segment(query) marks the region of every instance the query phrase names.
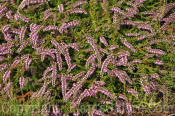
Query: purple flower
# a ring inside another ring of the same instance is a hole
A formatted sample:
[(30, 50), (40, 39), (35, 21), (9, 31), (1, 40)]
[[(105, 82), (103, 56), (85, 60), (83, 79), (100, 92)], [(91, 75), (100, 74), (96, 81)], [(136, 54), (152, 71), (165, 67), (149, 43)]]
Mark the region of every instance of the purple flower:
[(120, 48), (119, 47), (118, 45), (110, 45), (109, 48), (110, 51), (115, 50), (116, 48)]
[(77, 20), (73, 20), (75, 21), (72, 21), (66, 24), (67, 23), (63, 23), (59, 29), (59, 31), (60, 33), (67, 32), (67, 29), (70, 27), (74, 27), (78, 25), (79, 25), (79, 21)]
[(127, 33), (124, 35), (130, 37), (133, 36), (139, 36), (141, 34), (137, 33)]
[(159, 75), (156, 73), (153, 74), (149, 76), (151, 77), (149, 78), (154, 79), (159, 79)]
[(85, 65), (87, 69), (90, 63), (94, 63), (96, 58), (97, 58), (96, 54), (92, 54), (86, 61), (86, 64)]
[(97, 87), (97, 89), (96, 87), (97, 91), (102, 93), (108, 96), (109, 97), (111, 97), (109, 98), (114, 100), (115, 98), (115, 96), (107, 90), (105, 88), (101, 87)]
[(75, 80), (80, 77), (84, 75), (86, 73), (83, 71), (79, 73), (72, 77), (73, 79), (74, 80)]
[(64, 8), (63, 4), (59, 4), (58, 7), (58, 11), (60, 12), (64, 12)]
[(93, 116), (99, 115), (97, 116), (101, 115), (99, 116), (105, 116), (105, 114), (100, 110), (98, 110), (94, 109), (93, 114)]
[(76, 43), (72, 43), (68, 44), (68, 47), (72, 47), (70, 48), (74, 49), (79, 52), (80, 50), (79, 45)]
[(6, 11), (8, 10), (7, 7), (3, 6), (0, 6), (0, 20), (2, 16), (3, 17), (4, 16)]
[(54, 106), (53, 108), (53, 112), (54, 116), (57, 116), (60, 111), (59, 111), (57, 106)]
[(138, 10), (138, 8), (126, 8), (127, 13), (123, 16), (124, 20), (126, 18), (130, 18), (137, 14)]
[(25, 17), (20, 14), (21, 13), (17, 13), (14, 15), (14, 19), (17, 21), (19, 19), (20, 19), (25, 22), (28, 23), (30, 19), (30, 18)]
[(12, 90), (8, 89), (7, 92), (8, 95), (10, 99), (13, 99), (13, 94)]
[(132, 84), (132, 80), (130, 79), (125, 71), (117, 69), (117, 68), (113, 69), (112, 71), (115, 75), (116, 76), (117, 76), (122, 83), (125, 83), (125, 80), (129, 82), (131, 84)]
[(77, 66), (77, 65), (78, 64), (75, 63), (71, 64), (71, 66), (66, 70), (69, 72)]
[(43, 30), (44, 31), (57, 30), (58, 30), (58, 27), (57, 26), (49, 25), (50, 26), (46, 26)]
[(158, 40), (153, 40), (149, 41), (150, 46), (151, 45), (162, 42), (162, 40), (160, 39)]
[(92, 47), (96, 55), (98, 60), (98, 64), (101, 65), (101, 55), (99, 50), (96, 44), (96, 40), (94, 38), (90, 37), (88, 37), (88, 42)]
[(159, 60), (155, 60), (154, 63), (155, 64), (159, 65), (163, 65), (163, 61)]
[(126, 39), (121, 38), (121, 42), (132, 51), (135, 52), (136, 52), (136, 50), (129, 42), (128, 43)]
[(144, 83), (147, 83), (142, 81), (141, 80), (141, 84), (145, 93), (148, 95), (150, 94), (150, 87)]
[(22, 42), (20, 46), (17, 50), (18, 54), (19, 53), (30, 43), (27, 41), (23, 41), (25, 42)]
[(40, 3), (44, 3), (48, 1), (51, 1), (49, 0), (25, 0), (25, 5), (28, 5), (29, 7), (29, 4), (35, 4)]
[(141, 35), (136, 39), (138, 40), (143, 40), (143, 39), (152, 37), (154, 34), (150, 33), (152, 34)]
[(122, 83), (125, 83), (125, 79), (122, 74), (121, 71), (120, 71), (117, 69), (113, 69), (112, 71), (115, 75), (116, 76), (117, 76)]
[(6, 63), (2, 63), (1, 65), (0, 63), (0, 71), (2, 71), (8, 68), (8, 65)]
[(55, 62), (52, 66), (53, 70), (52, 71), (51, 78), (52, 76), (52, 85), (55, 86), (57, 77), (57, 73), (56, 64)]
[(24, 77), (20, 77), (19, 80), (19, 82), (20, 88), (24, 88), (25, 80), (25, 78)]
[(141, 23), (137, 25), (137, 28), (140, 29), (150, 30), (152, 33), (154, 30), (151, 25), (143, 23)]
[(128, 112), (128, 115), (132, 115), (132, 108), (131, 103), (132, 102), (128, 101), (126, 103), (126, 108)]
[(114, 13), (113, 18), (113, 23), (116, 23), (117, 21), (118, 14), (116, 13)]
[(105, 85), (105, 82), (103, 81), (94, 81), (94, 84), (97, 86), (101, 86)]
[(165, 52), (159, 49), (153, 49), (150, 47), (145, 47), (147, 51), (154, 54), (163, 55), (165, 54)]
[(156, 90), (156, 86), (154, 82), (150, 82), (150, 87), (152, 90)]
[(74, 115), (72, 116), (79, 116), (79, 113), (77, 112), (72, 114)]
[(20, 60), (16, 59), (18, 60), (16, 60), (9, 66), (12, 68), (16, 67), (20, 62)]
[(107, 72), (108, 65), (112, 60), (113, 62), (114, 57), (112, 53), (111, 55), (108, 55), (108, 56), (104, 61), (101, 68), (100, 75), (103, 76), (103, 73), (106, 72)]
[(21, 30), (19, 37), (20, 35), (20, 43), (22, 43), (27, 29), (27, 27), (22, 27)]
[(62, 70), (62, 60), (60, 52), (56, 51), (56, 59), (58, 66), (59, 70)]
[(42, 95), (43, 95), (45, 91), (47, 86), (50, 82), (45, 82), (41, 89), (30, 97), (39, 97), (37, 98), (42, 97)]
[(106, 46), (108, 46), (108, 44), (105, 38), (104, 37), (100, 37), (100, 41)]
[(159, 8), (155, 13), (153, 17), (153, 20), (160, 20), (172, 9), (175, 5), (175, 3), (171, 3), (167, 4)]
[(74, 8), (78, 7), (79, 6), (84, 4), (88, 4), (87, 3), (86, 1), (79, 1), (75, 2), (72, 6)]
[(118, 7), (114, 7), (109, 10), (116, 12), (117, 12), (122, 15), (124, 15), (124, 12)]
[(129, 20), (124, 20), (119, 23), (122, 25), (130, 25), (135, 26), (136, 24), (136, 22)]
[(78, 13), (81, 14), (87, 14), (87, 12), (81, 8), (77, 8), (72, 10), (71, 9), (70, 14)]
[(75, 100), (71, 101), (74, 103), (72, 103), (74, 107), (78, 104), (80, 104), (81, 100), (82, 100), (87, 96), (89, 95), (89, 91), (86, 89), (79, 95), (81, 96), (79, 96), (77, 101)]
[(138, 95), (137, 91), (133, 90), (135, 89), (129, 88), (131, 89), (127, 89), (128, 92), (132, 94), (132, 95), (136, 97)]
[(66, 100), (65, 96), (66, 96), (67, 85), (66, 80), (66, 76), (62, 74), (61, 77), (61, 83), (62, 91), (63, 99)]
[(3, 79), (4, 84), (6, 82), (9, 77), (10, 79), (10, 76), (11, 70), (8, 70), (4, 73), (3, 78)]
[(126, 56), (130, 56), (130, 53), (127, 51), (124, 52), (126, 53), (120, 52), (117, 53), (119, 58), (125, 57)]
[(128, 60), (127, 56), (122, 56), (124, 57), (121, 57), (117, 63), (115, 65), (119, 66), (123, 65), (126, 66), (128, 62)]
[(134, 60), (129, 63), (141, 63), (143, 62), (139, 59), (134, 59)]
[(4, 57), (2, 56), (0, 56), (0, 62), (4, 60)]
[(64, 52), (65, 59), (68, 66), (69, 71), (70, 70), (72, 65), (71, 62), (71, 60), (68, 49), (67, 47), (64, 47), (63, 54)]
[(119, 98), (124, 100), (127, 101), (128, 101), (128, 99), (125, 95), (121, 94), (119, 94)]
[(13, 19), (12, 12), (10, 9), (6, 14), (6, 17), (9, 19)]

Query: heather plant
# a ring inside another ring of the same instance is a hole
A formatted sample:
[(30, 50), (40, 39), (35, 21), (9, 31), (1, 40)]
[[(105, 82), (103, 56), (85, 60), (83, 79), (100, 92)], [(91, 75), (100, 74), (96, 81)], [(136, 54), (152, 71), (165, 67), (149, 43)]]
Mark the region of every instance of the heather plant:
[[(173, 97), (175, 90), (175, 49), (174, 45), (175, 39), (174, 29), (175, 13), (175, 2), (172, 0), (162, 0), (158, 1), (146, 0), (83, 0), (85, 1), (74, 0), (0, 0), (0, 103), (1, 107), (0, 112), (3, 115), (43, 115), (66, 116), (70, 115), (79, 116), (105, 116), (111, 113), (123, 115), (133, 115), (141, 112), (144, 115), (156, 112), (154, 107), (162, 105), (175, 105)], [(149, 106), (144, 110), (140, 109), (143, 106)], [(167, 114), (172, 114), (169, 110)], [(16, 106), (15, 108), (7, 106)], [(30, 106), (27, 108), (22, 106)]]

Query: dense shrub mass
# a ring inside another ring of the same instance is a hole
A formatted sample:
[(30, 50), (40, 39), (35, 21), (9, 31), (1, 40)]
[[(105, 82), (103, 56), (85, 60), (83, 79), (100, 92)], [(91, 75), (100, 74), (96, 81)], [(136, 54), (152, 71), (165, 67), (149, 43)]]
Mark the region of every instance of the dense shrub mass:
[[(154, 106), (165, 105), (174, 105), (173, 97), (175, 90), (175, 29), (173, 26), (175, 22), (175, 2), (171, 0), (81, 0), (83, 1), (71, 0), (0, 0), (0, 94), (1, 107), (0, 112), (4, 115), (13, 115), (17, 114), (24, 115), (47, 115), (60, 116), (64, 115), (85, 116), (103, 116), (111, 114), (109, 113), (131, 115), (139, 113), (143, 114), (156, 112)], [(22, 106), (38, 106), (34, 107), (22, 108)], [(141, 109), (142, 106), (149, 106), (145, 109)], [(168, 114), (173, 113), (168, 109)], [(15, 108), (10, 107), (14, 104)]]

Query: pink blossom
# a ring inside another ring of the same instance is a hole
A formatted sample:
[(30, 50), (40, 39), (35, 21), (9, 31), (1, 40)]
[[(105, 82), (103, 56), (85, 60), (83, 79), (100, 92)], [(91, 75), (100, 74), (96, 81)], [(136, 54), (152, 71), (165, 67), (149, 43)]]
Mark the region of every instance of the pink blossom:
[(43, 30), (44, 31), (57, 30), (58, 30), (58, 27), (57, 26), (49, 25), (50, 26), (46, 26)]
[(83, 14), (87, 14), (87, 12), (81, 8), (77, 8), (72, 10), (71, 9), (70, 14), (78, 13)]
[(3, 79), (4, 84), (6, 82), (9, 77), (10, 79), (10, 76), (11, 70), (8, 70), (4, 73), (3, 78)]
[(6, 14), (6, 17), (9, 19), (13, 19), (12, 12), (10, 9)]
[(132, 115), (132, 108), (131, 103), (132, 102), (128, 101), (126, 103), (126, 108), (128, 112), (129, 115)]
[(111, 10), (115, 12), (117, 12), (122, 15), (124, 15), (124, 12), (118, 7), (114, 7), (109, 10)]
[(159, 49), (153, 49), (150, 47), (145, 47), (147, 51), (154, 54), (163, 55), (165, 54), (165, 52)]
[(121, 42), (132, 51), (135, 52), (136, 52), (136, 50), (129, 42), (128, 43), (126, 39), (121, 38)]
[(100, 37), (100, 41), (106, 46), (108, 46), (108, 44), (105, 38), (104, 37)]
[(109, 50), (111, 51), (117, 49), (115, 48), (119, 48), (119, 46), (117, 45), (110, 45)]
[(6, 63), (2, 63), (1, 65), (0, 63), (0, 71), (2, 71), (8, 68), (8, 65)]
[(139, 36), (141, 34), (137, 33), (126, 33), (125, 35), (129, 37), (134, 36)]
[(25, 22), (28, 23), (30, 19), (31, 18), (28, 18), (24, 16), (23, 17), (20, 13), (16, 13), (14, 16), (15, 21), (16, 20), (20, 19)]
[(21, 30), (19, 37), (20, 35), (20, 43), (22, 43), (27, 29), (27, 27), (22, 27)]
[(115, 75), (116, 76), (117, 76), (122, 83), (125, 83), (125, 79), (122, 74), (121, 71), (120, 71), (117, 69), (113, 69), (112, 71)]
[(94, 54), (90, 55), (90, 57), (86, 60), (86, 64), (85, 65), (87, 69), (90, 63), (94, 63), (96, 58), (97, 58), (96, 54)]
[(25, 80), (25, 78), (24, 77), (20, 77), (19, 80), (19, 82), (20, 88), (24, 88)]
[(108, 65), (112, 60), (113, 62), (114, 56), (112, 54), (108, 56), (104, 61), (101, 68), (100, 75), (103, 76), (103, 73), (107, 71)]
[(79, 1), (75, 2), (72, 6), (74, 8), (78, 7), (79, 6), (84, 4), (88, 4), (87, 3), (86, 1)]
[(79, 73), (74, 76), (73, 75), (73, 80), (75, 80), (80, 77), (84, 75), (86, 73), (83, 71)]
[(146, 38), (152, 37), (153, 36), (152, 32), (151, 34), (141, 35), (136, 39), (138, 40), (142, 40)]
[(143, 62), (139, 59), (134, 59), (134, 60), (130, 62), (132, 63), (141, 63)]
[(119, 94), (119, 98), (124, 100), (127, 101), (128, 101), (128, 99), (125, 95), (121, 94)]
[(145, 23), (141, 23), (137, 25), (137, 28), (140, 29), (150, 30), (152, 33), (154, 30), (151, 25)]
[(63, 4), (59, 4), (58, 7), (58, 11), (60, 12), (64, 12), (64, 8)]
[(159, 65), (163, 65), (163, 61), (159, 60), (155, 60), (154, 63), (155, 64)]
[(53, 107), (53, 112), (54, 116), (57, 116), (59, 112), (58, 107), (56, 106)]
[(127, 89), (127, 91), (136, 97), (138, 95), (137, 91), (133, 90), (135, 89), (129, 88), (131, 89)]
[(65, 96), (66, 98), (66, 94), (67, 86), (66, 79), (65, 75), (62, 74), (61, 77), (61, 81), (62, 93), (64, 100), (66, 100), (66, 99)]

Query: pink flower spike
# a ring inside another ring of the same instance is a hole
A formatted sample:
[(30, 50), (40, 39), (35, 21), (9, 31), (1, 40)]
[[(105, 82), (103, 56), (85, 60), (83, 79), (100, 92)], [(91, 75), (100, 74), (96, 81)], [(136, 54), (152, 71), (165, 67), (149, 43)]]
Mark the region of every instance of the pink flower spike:
[(137, 91), (133, 90), (135, 89), (129, 88), (131, 89), (127, 89), (128, 92), (132, 94), (132, 95), (136, 97), (138, 95)]
[(163, 61), (159, 60), (155, 60), (154, 63), (155, 64), (159, 65), (163, 65)]
[(128, 101), (128, 99), (125, 95), (121, 94), (119, 94), (119, 98), (124, 100), (127, 101)]
[(19, 80), (19, 82), (20, 88), (24, 88), (25, 80), (25, 78), (24, 77), (20, 77)]
[(87, 12), (81, 8), (77, 8), (72, 10), (71, 9), (70, 14), (78, 13), (81, 14), (87, 14)]
[(88, 4), (87, 3), (86, 1), (79, 1), (75, 2), (72, 6), (74, 8), (78, 7), (79, 6), (84, 4)]
[(63, 4), (59, 4), (58, 7), (58, 11), (62, 13), (63, 11), (64, 13), (64, 8)]
[(8, 70), (4, 73), (3, 78), (3, 82), (5, 83), (10, 76), (11, 70)]
[(100, 37), (100, 41), (106, 46), (108, 46), (108, 44), (105, 38), (104, 37)]
[(56, 106), (53, 107), (53, 112), (54, 116), (57, 116), (59, 112), (58, 107)]

